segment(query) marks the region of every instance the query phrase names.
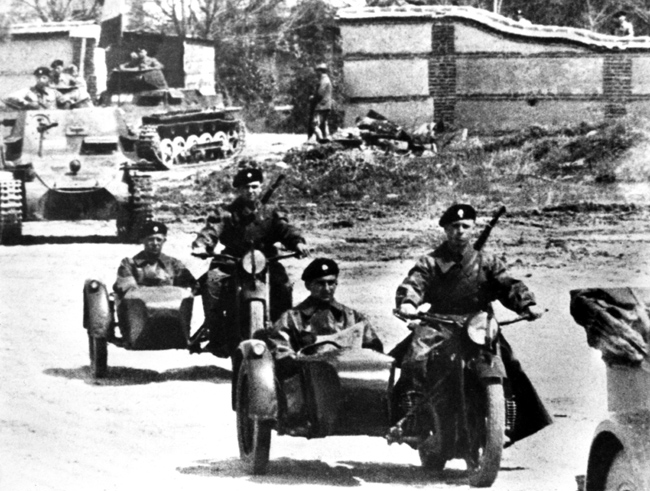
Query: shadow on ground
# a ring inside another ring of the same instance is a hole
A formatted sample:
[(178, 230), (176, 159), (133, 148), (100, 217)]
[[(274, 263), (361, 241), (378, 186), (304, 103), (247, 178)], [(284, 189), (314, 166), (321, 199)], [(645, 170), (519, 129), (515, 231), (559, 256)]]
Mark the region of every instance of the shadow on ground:
[(237, 478), (248, 477), (250, 482), (256, 482), (261, 484), (310, 485), (321, 485), (353, 487), (359, 486), (364, 482), (387, 484), (401, 484), (419, 486), (425, 486), (435, 482), (463, 486), (467, 486), (467, 471), (449, 468), (438, 474), (430, 473), (418, 466), (406, 464), (375, 463), (348, 461), (329, 464), (325, 462), (312, 460), (297, 460), (286, 458), (281, 458), (270, 462), (267, 475), (252, 476), (238, 458), (221, 461), (201, 460), (190, 466), (177, 468), (178, 473), (208, 477), (212, 476)]
[(23, 235), (19, 241), (4, 244), (2, 245), (7, 247), (16, 246), (25, 246), (51, 244), (58, 244), (62, 245), (71, 244), (117, 244), (122, 243), (117, 236), (92, 235), (90, 236), (70, 236), (66, 235), (62, 236), (51, 236)]
[(230, 383), (232, 375), (230, 370), (215, 366), (197, 366), (178, 369), (171, 369), (160, 373), (154, 370), (140, 369), (125, 367), (109, 367), (106, 378), (95, 380), (90, 376), (90, 367), (85, 366), (71, 369), (57, 368), (45, 369), (44, 374), (76, 380), (83, 380), (92, 385), (111, 386), (136, 385), (174, 381), (210, 381), (216, 383)]

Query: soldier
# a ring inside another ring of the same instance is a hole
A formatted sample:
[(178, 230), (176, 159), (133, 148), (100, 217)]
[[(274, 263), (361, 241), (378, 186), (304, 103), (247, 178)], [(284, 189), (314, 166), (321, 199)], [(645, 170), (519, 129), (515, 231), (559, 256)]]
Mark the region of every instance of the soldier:
[(336, 334), (357, 326), (362, 329), (362, 347), (382, 352), (383, 345), (375, 330), (365, 315), (338, 302), (335, 298), (335, 293), (338, 285), (339, 267), (334, 260), (326, 258), (317, 258), (306, 267), (301, 278), (310, 294), (305, 300), (287, 311), (275, 322), (269, 341), (273, 347), (276, 359), (279, 361), (288, 356), (295, 356), (295, 352), (302, 348), (317, 341), (319, 336)]
[(328, 69), (326, 63), (321, 63), (314, 68), (319, 75), (318, 85), (315, 87), (313, 95), (310, 96), (310, 104), (311, 130), (308, 135), (309, 140), (312, 135), (316, 135), (317, 141), (330, 141), (330, 133), (328, 125), (328, 121), (333, 104), (332, 91), (332, 84), (328, 74)]
[[(299, 256), (308, 256), (309, 252), (302, 235), (289, 221), (285, 212), (277, 206), (266, 204), (261, 201), (263, 173), (258, 167), (240, 169), (232, 182), (238, 197), (230, 204), (216, 209), (208, 218), (206, 224), (192, 244), (192, 254), (199, 257), (209, 257), (219, 242), (224, 246), (223, 253), (240, 259), (252, 246), (271, 257), (277, 255), (276, 242), (280, 242), (286, 248), (297, 252)], [(227, 280), (232, 274), (234, 265), (221, 263), (216, 260), (210, 265), (211, 282), (202, 277), (202, 292), (205, 317), (205, 326), (209, 328), (211, 339), (206, 349), (221, 357), (227, 357), (238, 341), (238, 334), (220, 325), (221, 313), (232, 305), (222, 305), (229, 293), (233, 294), (231, 282)], [(278, 261), (269, 264), (270, 272), (270, 294), (271, 298), (270, 317), (273, 322), (292, 305), (292, 288), (285, 269)]]
[[(459, 204), (448, 208), (439, 220), (439, 225), (444, 228), (447, 239), (433, 251), (421, 257), (399, 286), (396, 293), (396, 306), (401, 313), (407, 315), (415, 314), (419, 305), (430, 304), (430, 313), (453, 315), (462, 315), (491, 310), (491, 302), (498, 300), (506, 307), (531, 320), (540, 318), (543, 311), (536, 305), (535, 296), (522, 281), (515, 279), (509, 275), (504, 264), (496, 256), (474, 249), (472, 242), (476, 223), (476, 211), (471, 205)], [(401, 390), (413, 389), (422, 392), (428, 375), (427, 366), (447, 339), (432, 328), (422, 330), (398, 345), (392, 354), (401, 360), (402, 372), (399, 384)], [(506, 370), (514, 391), (519, 393), (519, 398), (528, 410), (529, 418), (526, 427), (519, 430), (513, 439), (520, 439), (539, 430), (550, 423), (550, 418), (504, 337), (500, 334), (499, 341)]]
[(143, 227), (142, 236), (143, 250), (133, 257), (127, 257), (122, 260), (118, 269), (116, 281), (113, 288), (119, 297), (123, 297), (128, 291), (139, 286), (177, 286), (195, 289), (196, 280), (192, 274), (180, 260), (163, 254), (162, 249), (166, 241), (167, 231), (166, 225), (160, 222), (151, 221)]
[[(54, 60), (51, 65), (51, 77), (50, 86), (62, 94), (59, 104), (61, 108), (69, 108), (92, 107), (91, 98), (85, 87), (85, 82), (82, 86), (79, 82), (79, 77), (73, 77), (70, 73), (66, 73), (63, 60)], [(72, 65), (74, 68), (76, 71), (76, 66)]]
[(56, 109), (58, 105), (63, 105), (64, 101), (60, 93), (49, 86), (51, 73), (50, 68), (41, 66), (34, 71), (34, 76), (36, 80), (35, 85), (27, 89), (18, 92), (9, 96), (6, 101), (8, 105), (22, 109)]

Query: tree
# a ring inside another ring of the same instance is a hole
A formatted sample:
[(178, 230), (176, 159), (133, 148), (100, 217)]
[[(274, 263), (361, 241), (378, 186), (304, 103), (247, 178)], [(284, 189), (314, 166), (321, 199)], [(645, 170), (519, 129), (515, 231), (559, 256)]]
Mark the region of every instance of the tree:
[(11, 18), (15, 22), (38, 20), (45, 22), (57, 22), (73, 20), (83, 21), (88, 20), (95, 20), (99, 14), (101, 9), (101, 0), (13, 0), (12, 7)]

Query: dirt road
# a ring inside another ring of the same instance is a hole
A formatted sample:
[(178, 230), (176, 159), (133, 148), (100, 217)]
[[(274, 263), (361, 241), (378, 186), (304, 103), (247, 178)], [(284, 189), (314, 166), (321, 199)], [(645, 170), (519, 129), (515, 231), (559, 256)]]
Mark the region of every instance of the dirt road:
[[(130, 352), (111, 346), (109, 352), (110, 378), (96, 385), (88, 376), (87, 337), (82, 326), (82, 284), (91, 276), (112, 283), (120, 258), (137, 253), (138, 247), (113, 243), (114, 223), (29, 223), (24, 228), (31, 244), (0, 248), (0, 491), (48, 490), (75, 491), (155, 489), (159, 490), (274, 489), (357, 487), (364, 489), (466, 489), (462, 462), (453, 462), (441, 478), (434, 480), (420, 469), (417, 453), (406, 446), (388, 446), (382, 438), (353, 437), (312, 440), (273, 436), (269, 476), (249, 477), (239, 465), (234, 413), (230, 409), (230, 363), (207, 355), (190, 355), (185, 352)], [(535, 324), (519, 324), (506, 328), (506, 334), (555, 420), (554, 425), (506, 450), (494, 491), (575, 491), (577, 475), (584, 474), (591, 435), (606, 411), (604, 367), (598, 353), (587, 347), (583, 330), (569, 316), (569, 290), (586, 286), (648, 285), (647, 233), (628, 231), (615, 241), (601, 237), (608, 250), (622, 250), (627, 261), (589, 259), (558, 264), (558, 255), (514, 266), (513, 271), (530, 285), (549, 312)], [(398, 261), (344, 263), (338, 298), (370, 314), (389, 348), (405, 334), (405, 328), (390, 313), (395, 288), (414, 259), (409, 255)], [(180, 229), (173, 226), (165, 252), (186, 260), (192, 271), (199, 276), (207, 265), (188, 256), (191, 225)], [(296, 279), (307, 261), (289, 260), (289, 274)], [(200, 302), (196, 304), (194, 325), (201, 323)], [(304, 296), (304, 288), (296, 283), (296, 300)], [(588, 231), (573, 234), (584, 242)]]

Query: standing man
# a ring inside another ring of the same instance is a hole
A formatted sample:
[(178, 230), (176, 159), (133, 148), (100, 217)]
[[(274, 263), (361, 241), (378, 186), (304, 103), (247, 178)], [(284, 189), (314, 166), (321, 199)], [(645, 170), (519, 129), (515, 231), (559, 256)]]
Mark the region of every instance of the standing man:
[[(217, 208), (208, 216), (206, 224), (192, 244), (192, 254), (196, 256), (206, 258), (212, 253), (219, 242), (224, 246), (223, 253), (240, 259), (253, 247), (260, 250), (269, 258), (278, 254), (274, 244), (279, 242), (286, 248), (297, 252), (299, 256), (309, 256), (305, 240), (297, 228), (290, 224), (286, 213), (279, 207), (267, 204), (261, 200), (262, 192), (263, 172), (255, 166), (239, 170), (232, 182), (238, 196), (231, 204)], [(239, 335), (232, 327), (224, 325), (224, 312), (233, 305), (229, 300), (235, 297), (234, 286), (230, 280), (235, 266), (231, 263), (223, 263), (216, 258), (211, 265), (209, 273), (201, 279), (202, 285), (202, 292), (206, 326), (210, 326), (209, 330), (211, 337), (207, 350), (220, 357), (228, 357), (239, 341)], [(292, 287), (285, 269), (279, 262), (271, 262), (269, 266), (270, 270), (270, 317), (273, 322), (285, 311), (292, 306)]]
[(152, 221), (147, 223), (143, 228), (142, 235), (143, 250), (134, 256), (125, 258), (121, 261), (117, 274), (117, 279), (113, 288), (120, 298), (124, 296), (128, 290), (141, 286), (176, 286), (190, 288), (195, 288), (196, 281), (192, 274), (180, 260), (163, 254), (162, 250), (166, 240), (167, 228), (164, 223)]
[[(430, 313), (452, 315), (465, 315), (482, 311), (491, 312), (491, 302), (498, 300), (507, 308), (531, 320), (541, 318), (542, 312), (536, 304), (534, 295), (523, 282), (510, 276), (501, 260), (493, 255), (473, 248), (473, 240), (476, 223), (476, 210), (468, 204), (456, 204), (446, 210), (438, 222), (444, 229), (447, 239), (434, 250), (420, 258), (396, 290), (396, 305), (399, 312), (405, 315), (415, 314), (419, 305), (430, 304)], [(428, 376), (436, 376), (427, 372), (427, 366), (440, 348), (448, 340), (431, 326), (415, 331), (404, 352), (397, 354), (397, 358), (402, 358), (402, 374), (399, 382), (403, 387), (423, 391)], [(519, 428), (516, 435), (511, 436), (511, 442), (529, 435), (550, 424), (551, 420), (530, 382), (515, 357), (510, 346), (501, 333), (499, 340), (503, 359), (510, 382), (519, 402), (526, 408), (527, 419), (523, 428)]]
[(277, 360), (293, 356), (300, 349), (317, 341), (318, 336), (337, 334), (354, 327), (358, 327), (362, 330), (361, 337), (361, 347), (372, 349), (383, 353), (383, 345), (375, 330), (364, 314), (342, 304), (335, 299), (335, 293), (338, 285), (339, 267), (334, 260), (326, 258), (317, 258), (306, 267), (301, 278), (310, 294), (305, 300), (287, 311), (275, 322), (269, 342), (274, 346), (275, 356)]
[(311, 130), (308, 135), (308, 141), (314, 134), (318, 142), (326, 141), (330, 141), (330, 134), (328, 124), (329, 117), (333, 106), (332, 84), (328, 74), (328, 69), (326, 63), (322, 63), (314, 67), (319, 77), (318, 83), (313, 93), (310, 97), (310, 118)]
[(614, 35), (618, 36), (627, 37), (634, 37), (634, 27), (632, 23), (626, 19), (626, 12), (620, 11), (616, 16), (616, 20), (617, 24), (615, 30)]

